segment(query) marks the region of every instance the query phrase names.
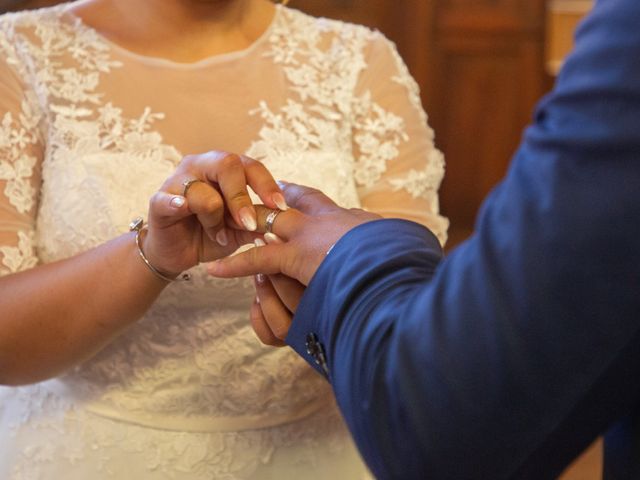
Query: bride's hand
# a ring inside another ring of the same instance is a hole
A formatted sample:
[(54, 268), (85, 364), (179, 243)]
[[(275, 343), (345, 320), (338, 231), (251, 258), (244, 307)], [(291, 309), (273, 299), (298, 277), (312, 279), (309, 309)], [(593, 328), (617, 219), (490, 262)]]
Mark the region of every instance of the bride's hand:
[[(168, 276), (174, 276), (200, 263), (229, 255), (241, 245), (252, 242), (256, 235), (256, 212), (248, 193), (247, 186), (251, 187), (265, 204), (275, 208), (286, 208), (284, 197), (273, 177), (261, 163), (247, 157), (223, 152), (214, 151), (203, 154), (186, 156), (174, 172), (150, 200), (148, 218), (148, 232), (143, 239), (143, 250), (152, 265)], [(243, 226), (242, 230), (225, 228), (225, 214), (233, 224)]]

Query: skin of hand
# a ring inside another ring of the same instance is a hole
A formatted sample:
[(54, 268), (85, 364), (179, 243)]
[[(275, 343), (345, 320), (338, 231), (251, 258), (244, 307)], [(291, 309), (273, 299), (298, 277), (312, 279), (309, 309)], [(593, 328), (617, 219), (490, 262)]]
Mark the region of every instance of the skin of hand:
[[(250, 310), (250, 317), (253, 329), (262, 343), (277, 347), (281, 347), (286, 345), (284, 341), (292, 322), (293, 314), (296, 310), (306, 287), (296, 280), (281, 274), (271, 275), (257, 274), (255, 278), (256, 298)], [(280, 245), (285, 243), (273, 233), (267, 233), (264, 237), (267, 244), (276, 244)], [(266, 244), (259, 239), (255, 239), (256, 247), (260, 247)]]
[[(211, 275), (222, 278), (255, 275), (257, 296), (250, 313), (252, 325), (259, 339), (267, 345), (283, 346), (296, 308), (304, 291), (331, 247), (348, 231), (362, 224), (383, 218), (378, 215), (358, 209), (345, 209), (338, 206), (328, 197), (318, 190), (290, 183), (281, 183), (287, 204), (293, 208), (279, 213), (273, 223), (272, 234), (265, 234), (266, 243), (256, 239), (256, 247), (240, 254), (215, 261), (209, 265), (208, 270)], [(265, 232), (265, 220), (271, 209), (256, 205), (258, 231)]]
[[(247, 185), (251, 187), (266, 205), (272, 208), (287, 209), (286, 201), (280, 189), (266, 168), (260, 163), (248, 157), (219, 151), (213, 151), (204, 154), (188, 156), (183, 159), (172, 176), (168, 178), (150, 200), (148, 219), (148, 231), (143, 240), (143, 250), (152, 265), (169, 276), (174, 276), (200, 263), (229, 255), (241, 245), (252, 242), (255, 235), (246, 235), (258, 229), (256, 211), (248, 194)], [(192, 181), (186, 191), (186, 197), (182, 196), (185, 190), (184, 182)], [(225, 216), (227, 223), (239, 228), (225, 228)]]
[[(101, 245), (71, 257), (0, 278), (0, 383), (4, 385), (21, 385), (52, 378), (96, 354), (148, 310), (167, 283), (153, 275), (139, 257), (132, 232), (127, 232)], [(255, 230), (256, 213), (247, 192), (247, 184), (260, 195), (263, 202), (272, 207), (286, 208), (284, 196), (267, 170), (251, 159), (221, 152), (186, 157), (150, 201), (148, 231), (142, 231), (143, 251), (152, 265), (167, 275), (182, 271), (202, 261), (228, 254), (241, 245), (252, 243), (259, 234)], [(190, 185), (184, 198), (184, 180), (201, 180)], [(224, 228), (225, 224), (236, 226), (234, 230)], [(221, 230), (228, 237), (221, 241)]]

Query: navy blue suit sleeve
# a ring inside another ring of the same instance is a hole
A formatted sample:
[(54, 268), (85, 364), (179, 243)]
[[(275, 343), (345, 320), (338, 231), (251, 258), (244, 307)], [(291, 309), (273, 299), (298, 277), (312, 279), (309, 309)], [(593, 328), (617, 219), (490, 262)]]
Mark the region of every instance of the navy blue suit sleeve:
[(505, 179), (484, 203), (473, 237), (442, 261), (435, 237), (417, 225), (395, 220), (377, 221), (354, 229), (336, 245), (311, 282), (294, 319), (287, 342), (313, 364), (305, 350), (304, 337), (312, 331), (325, 349), (330, 379), (343, 414), (364, 457), (379, 479), (451, 479), (554, 478), (591, 440), (638, 402), (640, 386), (640, 69), (640, 3), (636, 0), (601, 0), (578, 34), (576, 49), (563, 70), (553, 93), (542, 102)]

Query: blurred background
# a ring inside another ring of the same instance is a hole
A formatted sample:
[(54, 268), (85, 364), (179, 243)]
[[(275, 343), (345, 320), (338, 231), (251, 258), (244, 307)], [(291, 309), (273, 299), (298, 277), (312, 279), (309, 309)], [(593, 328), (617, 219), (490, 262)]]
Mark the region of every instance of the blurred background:
[[(567, 52), (571, 49), (573, 33), (578, 22), (592, 8), (593, 0), (291, 0), (289, 5), (312, 14), (351, 21), (379, 29), (395, 42), (421, 88), (423, 102), (436, 133), (436, 144), (446, 155), (447, 169), (441, 192), (441, 209), (451, 220), (449, 249), (472, 234), (474, 220), (482, 200), (504, 174), (521, 137), (523, 129), (530, 121), (535, 103), (549, 90)], [(601, 443), (597, 442), (564, 473), (561, 480), (595, 480), (601, 478)], [(0, 11), (36, 8), (61, 2), (54, 0), (0, 0)]]

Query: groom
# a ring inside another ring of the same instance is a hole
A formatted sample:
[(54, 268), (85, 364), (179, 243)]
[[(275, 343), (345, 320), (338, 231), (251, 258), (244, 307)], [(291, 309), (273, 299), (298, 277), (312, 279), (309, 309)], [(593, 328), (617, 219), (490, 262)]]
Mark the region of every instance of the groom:
[[(484, 203), (473, 237), (443, 261), (437, 239), (418, 224), (397, 220), (382, 220), (362, 212), (340, 209), (319, 192), (290, 184), (284, 188), (289, 204), (298, 207), (271, 217), (273, 232), (286, 241), (281, 243), (270, 236), (270, 245), (212, 264), (210, 273), (223, 277), (260, 273), (271, 276), (258, 282), (260, 304), (253, 320), (262, 337), (275, 343), (282, 338), (332, 382), (341, 409), (366, 461), (379, 479), (552, 479), (595, 438), (606, 431), (605, 479), (640, 479), (640, 0), (600, 0), (579, 32), (575, 51), (568, 61), (552, 94), (542, 102), (505, 179)], [(300, 300), (302, 289), (293, 279), (308, 287)], [(293, 321), (288, 312), (298, 307)]]

